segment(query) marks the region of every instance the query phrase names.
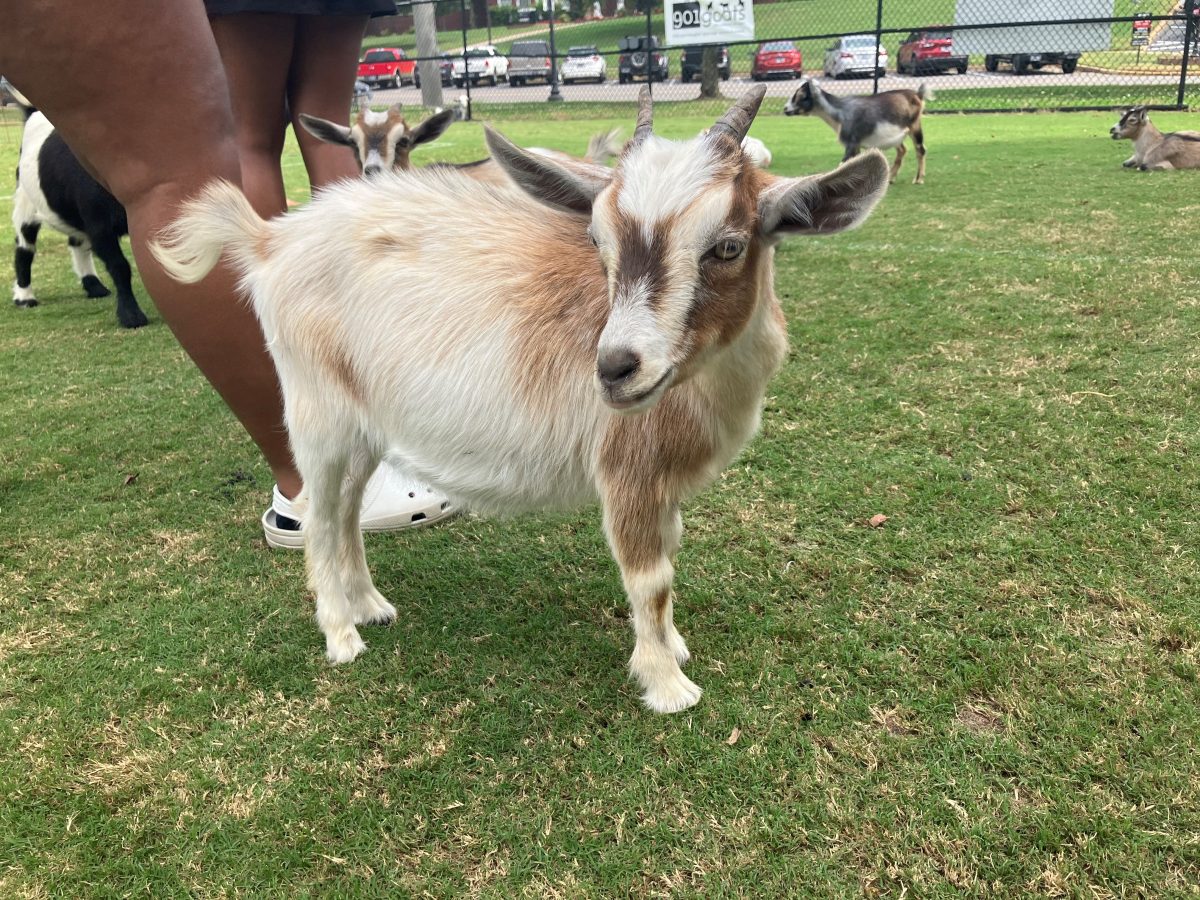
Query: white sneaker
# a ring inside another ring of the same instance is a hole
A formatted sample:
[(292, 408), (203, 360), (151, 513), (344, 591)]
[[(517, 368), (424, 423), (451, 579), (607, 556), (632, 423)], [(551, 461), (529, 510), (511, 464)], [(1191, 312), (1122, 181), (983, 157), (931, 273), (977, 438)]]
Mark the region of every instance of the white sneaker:
[[(418, 482), (412, 481), (384, 462), (373, 473), (366, 486), (360, 516), (360, 528), (364, 531), (386, 531), (426, 525), (445, 519), (457, 512), (447, 497)], [(284, 549), (304, 549), (302, 526), (306, 503), (302, 496), (292, 501), (283, 496), (276, 485), (273, 489), (273, 501), (262, 517), (264, 535), (269, 546)]]

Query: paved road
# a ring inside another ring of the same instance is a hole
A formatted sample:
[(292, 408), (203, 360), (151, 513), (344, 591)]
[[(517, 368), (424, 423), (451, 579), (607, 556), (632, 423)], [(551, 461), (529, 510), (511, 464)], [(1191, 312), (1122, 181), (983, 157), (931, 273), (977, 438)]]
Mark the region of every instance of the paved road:
[[(925, 81), (936, 93), (965, 89), (990, 88), (1018, 88), (1024, 91), (1050, 86), (1147, 85), (1173, 85), (1178, 83), (1178, 76), (1116, 74), (1080, 71), (1070, 75), (1050, 70), (1019, 76), (1006, 72), (971, 71), (961, 76), (957, 74), (917, 78), (890, 73), (880, 80), (880, 90), (911, 87)], [(611, 79), (601, 84), (563, 85), (559, 90), (566, 101), (634, 101), (641, 87), (640, 83), (620, 85)], [(471, 88), (472, 101), (486, 103), (545, 101), (550, 89), (541, 84), (514, 88), (502, 83), (496, 87), (480, 86)], [(696, 99), (699, 94), (699, 83), (683, 84), (676, 78), (653, 86), (655, 99), (678, 100)], [(871, 92), (871, 78), (861, 78), (842, 81), (819, 76), (822, 87), (834, 94), (858, 94)], [(400, 102), (406, 105), (421, 105), (420, 91), (412, 87), (375, 91), (372, 103), (377, 104)], [(800, 85), (798, 80), (767, 82), (768, 96), (787, 97)], [(728, 97), (736, 97), (753, 85), (749, 78), (735, 78), (722, 83), (722, 93)], [(466, 88), (444, 87), (444, 105), (450, 106)]]

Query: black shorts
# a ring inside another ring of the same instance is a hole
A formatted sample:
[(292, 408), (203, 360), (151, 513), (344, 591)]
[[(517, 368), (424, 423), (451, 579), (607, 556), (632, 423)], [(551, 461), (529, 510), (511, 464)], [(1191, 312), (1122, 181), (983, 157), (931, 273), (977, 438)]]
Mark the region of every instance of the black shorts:
[(398, 13), (394, 0), (204, 0), (208, 16), (221, 16), (242, 13), (260, 13), (302, 15), (342, 16), (389, 16)]

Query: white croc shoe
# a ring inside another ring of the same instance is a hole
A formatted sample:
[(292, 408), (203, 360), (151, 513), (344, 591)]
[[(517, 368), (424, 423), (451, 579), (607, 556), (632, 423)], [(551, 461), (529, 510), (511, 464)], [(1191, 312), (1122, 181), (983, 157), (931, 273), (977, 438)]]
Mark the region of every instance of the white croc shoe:
[[(360, 528), (364, 531), (387, 531), (427, 525), (449, 517), (457, 511), (447, 497), (422, 484), (410, 480), (385, 462), (379, 466), (369, 480), (365, 490), (360, 515)], [(302, 498), (290, 500), (282, 495), (276, 485), (273, 489), (273, 502), (261, 518), (267, 545), (282, 549), (304, 549), (304, 539), (302, 526), (306, 504)]]

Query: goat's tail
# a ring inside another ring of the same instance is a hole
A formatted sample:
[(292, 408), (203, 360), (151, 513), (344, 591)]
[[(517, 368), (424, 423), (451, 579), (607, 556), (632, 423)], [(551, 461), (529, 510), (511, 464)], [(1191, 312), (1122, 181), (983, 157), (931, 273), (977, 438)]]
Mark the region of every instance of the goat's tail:
[(937, 99), (932, 89), (928, 87), (926, 83), (922, 82), (918, 87), (916, 93), (923, 103), (931, 102)]
[(261, 260), (262, 244), (269, 227), (258, 215), (240, 189), (226, 180), (215, 180), (207, 185), (200, 194), (185, 203), (178, 218), (162, 230), (150, 246), (153, 255), (171, 277), (178, 281), (189, 284), (202, 280), (216, 265), (224, 253), (243, 275), (255, 263)]
[(624, 142), (619, 139), (620, 129), (614, 128), (607, 132), (594, 134), (590, 139), (584, 156), (585, 160), (601, 165), (605, 165), (622, 151)]

